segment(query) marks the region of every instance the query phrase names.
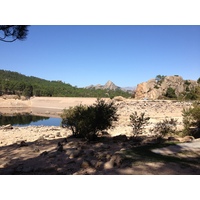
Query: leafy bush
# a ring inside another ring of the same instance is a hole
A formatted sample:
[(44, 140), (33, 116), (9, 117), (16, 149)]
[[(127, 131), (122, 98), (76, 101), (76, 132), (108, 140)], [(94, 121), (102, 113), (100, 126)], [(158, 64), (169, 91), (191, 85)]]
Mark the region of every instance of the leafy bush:
[(177, 98), (176, 93), (175, 95), (175, 90), (173, 88), (169, 87), (166, 92), (165, 96), (169, 98)]
[(141, 134), (143, 130), (145, 125), (147, 125), (150, 118), (151, 117), (146, 117), (146, 118), (144, 117), (145, 113), (141, 113), (139, 117), (136, 111), (133, 113), (131, 114), (133, 115), (130, 115), (131, 126), (133, 127), (133, 132), (135, 135), (140, 134)]
[(166, 119), (160, 122), (156, 123), (156, 124), (153, 130), (156, 133), (158, 133), (162, 135), (163, 136), (167, 135), (168, 133), (172, 133), (176, 132), (177, 128), (177, 120), (172, 118), (169, 120), (170, 119)]
[(73, 107), (71, 107), (68, 109), (64, 109), (64, 110), (61, 116), (62, 118), (62, 126), (66, 126), (70, 128), (72, 132), (75, 137), (81, 137), (85, 138), (89, 140), (95, 140), (97, 136), (98, 132), (106, 129), (112, 127), (112, 123), (113, 121), (117, 121), (118, 117), (116, 113), (117, 112), (117, 108), (115, 107), (113, 102), (107, 103), (103, 100), (97, 98), (97, 102), (90, 106), (85, 106), (81, 105)]
[(197, 100), (198, 96), (196, 92), (194, 91), (196, 90), (187, 91), (186, 89), (186, 93), (187, 92), (185, 96), (185, 100)]
[(197, 102), (193, 103), (192, 107), (186, 109), (186, 108), (183, 109), (182, 114), (183, 118), (184, 130), (185, 134), (190, 134), (190, 131), (192, 127), (198, 129), (200, 129), (200, 102)]

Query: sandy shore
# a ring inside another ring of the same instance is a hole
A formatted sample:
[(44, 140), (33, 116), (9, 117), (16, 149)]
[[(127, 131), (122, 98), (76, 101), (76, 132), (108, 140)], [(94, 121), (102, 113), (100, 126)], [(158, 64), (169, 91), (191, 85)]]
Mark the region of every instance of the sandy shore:
[(10, 114), (15, 113), (25, 113), (25, 112), (34, 114), (35, 115), (49, 116), (49, 117), (53, 116), (54, 117), (59, 116), (63, 109), (71, 107), (82, 104), (86, 105), (90, 105), (94, 103), (96, 100), (96, 98), (79, 98), (73, 97), (75, 98), (68, 97), (70, 98), (62, 97), (32, 97), (28, 100), (10, 99), (6, 99), (0, 98), (0, 113), (6, 113)]
[[(130, 135), (132, 129), (130, 126), (130, 121), (129, 117), (133, 112), (137, 112), (139, 114), (144, 112), (146, 117), (150, 117), (150, 124), (145, 128), (149, 129), (153, 127), (157, 122), (167, 118), (168, 119), (174, 118), (178, 120), (178, 130), (182, 129), (182, 112), (183, 108), (186, 108), (192, 105), (188, 102), (166, 101), (161, 100), (155, 101), (143, 101), (131, 99), (125, 99), (121, 101), (114, 101), (118, 109), (117, 113), (119, 116), (119, 120), (115, 124), (115, 128), (110, 131), (112, 135), (117, 135), (121, 134)], [(51, 117), (59, 117), (62, 112), (64, 108), (67, 108), (82, 104), (85, 105), (90, 105), (96, 102), (96, 98), (77, 98), (55, 97), (33, 97), (28, 100), (24, 100), (4, 99), (0, 98), (0, 113), (5, 113), (9, 114), (16, 113), (30, 113), (36, 115)], [(107, 101), (112, 101), (109, 99), (104, 99)]]

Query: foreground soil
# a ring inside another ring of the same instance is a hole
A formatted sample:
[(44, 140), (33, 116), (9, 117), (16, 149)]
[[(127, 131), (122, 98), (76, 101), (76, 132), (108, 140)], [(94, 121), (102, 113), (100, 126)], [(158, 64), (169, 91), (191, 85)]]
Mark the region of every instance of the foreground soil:
[(163, 155), (154, 153), (151, 150), (162, 146), (165, 144), (160, 145), (160, 138), (151, 136), (131, 137), (127, 137), (124, 135), (113, 136), (107, 135), (101, 135), (97, 141), (91, 142), (78, 138), (71, 137), (71, 132), (67, 129), (59, 127), (25, 127), (21, 128), (15, 127), (13, 128), (0, 130), (0, 174), (5, 175), (84, 175), (88, 174), (93, 175), (131, 175), (135, 174), (140, 175), (180, 175), (178, 174), (187, 175), (200, 174), (200, 151), (192, 151), (176, 152), (173, 154), (167, 154)]

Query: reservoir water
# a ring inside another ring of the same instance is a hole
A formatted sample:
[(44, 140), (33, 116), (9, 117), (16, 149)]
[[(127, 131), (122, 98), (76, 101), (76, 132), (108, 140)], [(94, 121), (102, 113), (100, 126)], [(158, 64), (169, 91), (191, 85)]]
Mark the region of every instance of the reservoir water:
[(25, 115), (7, 116), (0, 115), (0, 126), (10, 124), (13, 126), (17, 126), (21, 127), (26, 126), (45, 126), (60, 126), (61, 124), (62, 119), (60, 118), (49, 117), (39, 116), (31, 115), (27, 114)]

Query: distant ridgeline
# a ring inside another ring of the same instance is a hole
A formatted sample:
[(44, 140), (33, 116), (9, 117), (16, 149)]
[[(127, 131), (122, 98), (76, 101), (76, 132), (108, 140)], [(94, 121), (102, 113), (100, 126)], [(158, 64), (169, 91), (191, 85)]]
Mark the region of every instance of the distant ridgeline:
[(74, 87), (61, 81), (50, 81), (31, 76), (26, 76), (16, 72), (13, 72), (4, 70), (0, 70), (0, 96), (7, 94), (8, 95), (14, 95), (30, 97), (33, 96), (38, 96), (61, 97), (100, 97), (98, 98), (104, 97), (108, 97), (112, 98), (116, 96), (131, 97), (131, 94), (127, 92), (120, 90), (97, 89), (93, 88), (88, 89), (86, 88), (80, 88)]

